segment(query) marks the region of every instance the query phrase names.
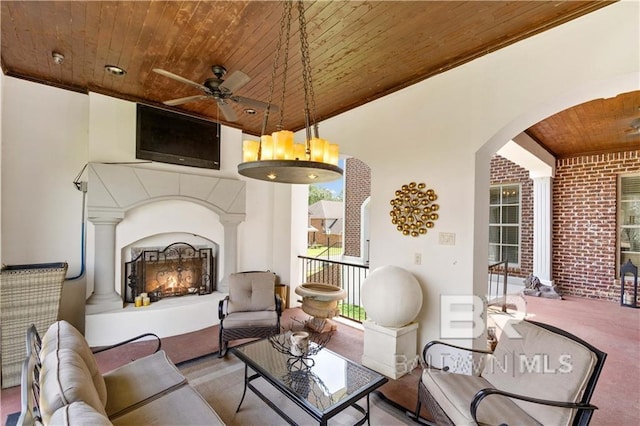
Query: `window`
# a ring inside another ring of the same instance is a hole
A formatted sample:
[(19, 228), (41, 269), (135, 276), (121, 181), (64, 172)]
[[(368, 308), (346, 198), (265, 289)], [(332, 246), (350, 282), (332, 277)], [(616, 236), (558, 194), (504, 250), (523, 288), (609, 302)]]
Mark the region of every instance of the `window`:
[(619, 197), (618, 212), (619, 236), (620, 265), (625, 263), (630, 259), (636, 266), (640, 264), (640, 175), (634, 175), (630, 176), (621, 176), (619, 180)]
[(490, 190), (490, 208), (489, 231), (489, 262), (492, 263), (508, 260), (510, 266), (515, 266), (519, 265), (520, 242), (520, 196), (521, 190), (519, 184), (491, 186)]

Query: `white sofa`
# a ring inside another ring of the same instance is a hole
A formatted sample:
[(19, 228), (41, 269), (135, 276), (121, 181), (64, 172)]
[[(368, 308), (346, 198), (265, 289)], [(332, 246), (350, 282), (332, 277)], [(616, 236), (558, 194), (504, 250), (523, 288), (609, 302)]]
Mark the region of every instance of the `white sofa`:
[(217, 414), (187, 381), (159, 345), (155, 353), (128, 363), (103, 375), (99, 371), (95, 357), (81, 333), (65, 321), (58, 321), (49, 327), (41, 341), (36, 329), (32, 326), (27, 335), (28, 355), (23, 365), (22, 378), (22, 409), (18, 425), (179, 425), (224, 425)]
[(423, 403), (438, 425), (587, 425), (596, 407), (589, 403), (607, 354), (569, 333), (551, 325), (528, 321), (510, 320), (506, 325), (494, 351), (473, 350), (464, 354), (467, 349), (437, 341), (428, 343), (423, 350), (423, 360), (426, 365), (420, 380), (416, 416), (420, 414), (420, 408)]

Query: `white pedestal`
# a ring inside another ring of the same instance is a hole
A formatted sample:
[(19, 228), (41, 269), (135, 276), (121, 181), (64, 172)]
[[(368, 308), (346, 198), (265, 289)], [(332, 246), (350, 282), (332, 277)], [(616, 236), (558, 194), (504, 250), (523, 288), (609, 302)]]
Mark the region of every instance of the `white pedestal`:
[(418, 324), (414, 323), (398, 328), (382, 327), (370, 321), (363, 322), (364, 330), (364, 350), (362, 358), (362, 364), (384, 375), (394, 379), (401, 377), (412, 370), (417, 365), (417, 334)]

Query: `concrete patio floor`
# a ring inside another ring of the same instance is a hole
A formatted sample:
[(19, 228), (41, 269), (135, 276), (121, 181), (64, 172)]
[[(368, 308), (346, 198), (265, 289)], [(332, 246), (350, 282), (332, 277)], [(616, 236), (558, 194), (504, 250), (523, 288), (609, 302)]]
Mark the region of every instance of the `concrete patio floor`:
[[(608, 354), (606, 362), (593, 396), (592, 403), (599, 407), (593, 416), (591, 425), (637, 425), (640, 421), (640, 332), (640, 310), (621, 306), (616, 302), (593, 300), (569, 296), (561, 300), (546, 299), (528, 296), (524, 298), (528, 318), (557, 326), (570, 332), (587, 341)], [(206, 353), (216, 350), (215, 334), (210, 328), (187, 335), (163, 339), (163, 346), (182, 359), (188, 359), (202, 352)], [(20, 410), (19, 386), (2, 390), (0, 401), (0, 424), (4, 425), (7, 415)], [(408, 394), (406, 406), (413, 405), (408, 400), (416, 396)], [(416, 387), (410, 386), (410, 393)], [(362, 349), (352, 348), (357, 351)]]

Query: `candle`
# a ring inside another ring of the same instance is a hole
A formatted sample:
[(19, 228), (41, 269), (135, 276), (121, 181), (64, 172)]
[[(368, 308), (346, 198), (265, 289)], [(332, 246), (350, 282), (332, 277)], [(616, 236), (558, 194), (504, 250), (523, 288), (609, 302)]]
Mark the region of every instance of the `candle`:
[(143, 306), (147, 306), (150, 305), (150, 298), (148, 297), (144, 297), (142, 300), (142, 302)]
[(299, 143), (294, 143), (293, 148), (293, 153), (294, 151), (293, 158), (295, 160), (307, 160), (306, 153), (306, 148), (305, 144)]
[(273, 139), (271, 135), (261, 135), (261, 144), (260, 148), (261, 152), (259, 160), (269, 160), (273, 159), (274, 148)]
[(272, 135), (274, 150), (273, 159), (279, 159), (277, 160), (288, 159), (293, 159), (293, 132), (285, 130), (274, 132)]
[(311, 148), (310, 159), (311, 161), (324, 162), (324, 152), (325, 140), (318, 138), (312, 138), (310, 142), (310, 150)]
[(142, 297), (140, 296), (136, 296), (134, 300), (135, 300), (135, 307), (139, 307), (142, 306)]
[(258, 153), (260, 146), (260, 141), (246, 140), (243, 143), (243, 162), (254, 161), (258, 161)]

